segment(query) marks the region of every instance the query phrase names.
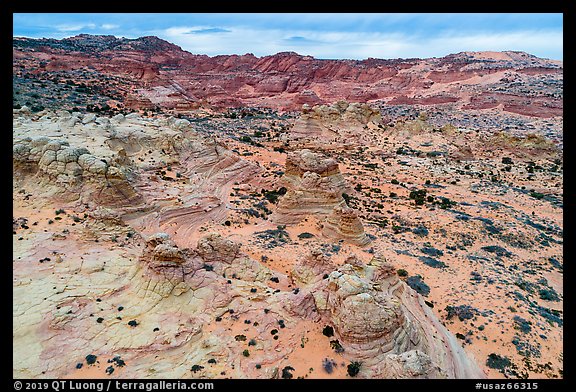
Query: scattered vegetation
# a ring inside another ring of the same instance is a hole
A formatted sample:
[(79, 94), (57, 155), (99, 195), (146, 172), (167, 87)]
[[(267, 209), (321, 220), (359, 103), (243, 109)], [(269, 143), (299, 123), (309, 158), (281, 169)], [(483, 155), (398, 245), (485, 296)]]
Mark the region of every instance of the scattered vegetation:
[(334, 331), (333, 327), (329, 326), (325, 326), (322, 332), (324, 336), (330, 337), (334, 336)]
[(347, 372), (350, 377), (356, 377), (360, 370), (361, 366), (361, 362), (353, 361), (347, 367)]
[(529, 333), (532, 329), (531, 325), (532, 323), (531, 322), (526, 320), (519, 316), (514, 316), (514, 318), (513, 319), (515, 323), (514, 328), (524, 333)]
[(400, 277), (404, 277), (408, 276), (408, 272), (404, 269), (399, 269), (398, 268), (397, 273)]
[(291, 379), (293, 378), (293, 374), (290, 372), (295, 370), (294, 368), (290, 366), (287, 366), (282, 369), (282, 373), (281, 375), (282, 379)]
[(468, 305), (460, 305), (458, 306), (446, 306), (445, 310), (447, 311), (447, 316), (445, 317), (449, 320), (456, 315), (460, 321), (471, 319), (478, 313), (478, 310)]
[(306, 232), (302, 232), (304, 233), (300, 233), (298, 236), (299, 239), (306, 239), (313, 238), (314, 236), (313, 234)]
[(88, 365), (92, 365), (92, 364), (96, 363), (97, 357), (96, 355), (90, 354), (85, 357), (85, 358)]
[(286, 194), (288, 188), (282, 187), (277, 190), (270, 191), (263, 189), (262, 190), (262, 194), (270, 203), (275, 204), (277, 203), (279, 197)]
[(545, 195), (541, 193), (533, 191), (530, 191), (529, 194), (530, 196), (539, 200), (543, 199)]
[(431, 267), (436, 268), (445, 268), (446, 264), (443, 262), (437, 259), (431, 257), (425, 256), (421, 256), (417, 258), (425, 264)]
[(430, 288), (427, 284), (423, 282), (422, 276), (418, 275), (415, 276), (407, 277), (406, 282), (407, 284), (418, 293), (424, 296), (428, 296), (430, 292)]
[(554, 289), (550, 288), (539, 289), (539, 295), (540, 299), (548, 301), (556, 301), (554, 302), (560, 301), (560, 297), (559, 296)]
[(483, 250), (487, 252), (493, 253), (500, 257), (511, 257), (512, 255), (513, 254), (504, 248), (496, 245), (492, 245), (490, 246), (485, 246), (481, 248)]
[(191, 371), (195, 373), (202, 370), (203, 368), (204, 370), (204, 367), (200, 365), (199, 365), (196, 364), (191, 367)]
[(336, 366), (337, 366), (336, 362), (332, 359), (324, 358), (322, 362), (322, 366), (326, 373), (331, 374)]
[(503, 372), (503, 370), (511, 365), (511, 360), (507, 357), (503, 357), (497, 354), (493, 353), (491, 353), (488, 357), (486, 363), (487, 366), (493, 369), (497, 369)]
[(418, 205), (424, 205), (425, 203), (425, 199), (427, 192), (425, 189), (415, 191), (411, 191), (409, 195), (409, 198), (415, 200), (415, 204)]
[(334, 340), (330, 341), (331, 348), (334, 349), (336, 353), (341, 353), (345, 351), (338, 340)]

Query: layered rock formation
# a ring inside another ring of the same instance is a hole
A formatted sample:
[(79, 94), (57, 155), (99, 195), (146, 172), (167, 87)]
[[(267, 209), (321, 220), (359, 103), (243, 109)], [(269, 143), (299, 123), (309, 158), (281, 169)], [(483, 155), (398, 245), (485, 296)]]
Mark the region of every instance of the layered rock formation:
[(338, 163), (333, 159), (306, 149), (289, 153), (286, 159), (286, 170), (283, 178), (288, 188), (287, 193), (280, 199), (276, 213), (276, 221), (280, 223), (295, 223), (303, 219), (306, 215), (313, 214), (325, 215), (330, 213), (334, 207), (345, 204), (342, 194), (346, 189), (345, 181), (338, 168)]
[(331, 212), (323, 223), (322, 234), (329, 238), (338, 239), (342, 239), (347, 242), (362, 246), (367, 244), (371, 241), (364, 232), (364, 227), (355, 210), (346, 206), (335, 206)]
[(135, 290), (139, 292), (144, 291), (144, 296), (154, 295), (160, 298), (165, 298), (171, 295), (179, 296), (190, 290), (208, 290), (201, 298), (211, 298), (212, 302), (205, 302), (202, 306), (214, 309), (225, 306), (232, 298), (227, 294), (229, 290), (225, 287), (227, 276), (247, 282), (266, 282), (272, 275), (271, 271), (265, 266), (240, 252), (241, 245), (216, 233), (212, 233), (202, 236), (198, 241), (197, 248), (179, 248), (167, 233), (156, 233), (146, 238), (146, 246), (139, 260), (133, 279), (136, 283)]
[[(168, 117), (151, 120), (135, 113), (110, 117), (91, 114), (45, 111), (37, 115), (32, 113), (25, 107), (14, 112), (15, 143), (13, 147), (14, 180), (23, 185), (39, 180), (47, 185), (46, 191), (68, 203), (76, 202), (95, 208), (99, 206), (108, 207), (127, 223), (148, 235), (161, 231), (169, 233), (177, 241), (189, 245), (194, 241), (189, 235), (207, 220), (225, 220), (227, 212), (226, 203), (233, 183), (249, 181), (261, 170), (257, 165), (243, 159), (229, 150), (222, 141), (190, 131), (189, 120)], [(174, 171), (170, 178), (161, 173), (172, 165), (178, 167), (178, 177)], [(72, 140), (81, 145), (90, 145), (94, 153), (85, 148), (70, 146)], [(178, 201), (167, 195), (184, 189)], [(102, 231), (114, 236), (113, 231), (101, 226)], [(169, 182), (175, 183), (175, 189), (167, 189)], [(155, 210), (155, 215), (146, 213)], [(48, 136), (27, 136), (31, 134)], [(89, 220), (95, 222), (98, 218)]]
[(379, 111), (364, 103), (350, 102), (344, 100), (340, 100), (329, 105), (317, 105), (311, 108), (305, 105), (302, 109), (303, 114), (301, 120), (320, 120), (320, 121), (337, 123), (339, 122), (354, 126), (358, 124), (365, 125), (371, 122), (377, 123), (381, 121), (381, 115)]
[(118, 240), (118, 238), (124, 238), (139, 237), (139, 235), (135, 233), (133, 229), (122, 220), (122, 214), (114, 209), (99, 206), (93, 210), (89, 210), (86, 214), (87, 217), (82, 224), (83, 228), (81, 235), (83, 239), (94, 241), (95, 240)]
[(288, 153), (286, 160), (286, 170), (282, 179), (288, 188), (287, 192), (280, 200), (273, 219), (278, 223), (287, 224), (297, 223), (309, 215), (313, 215), (323, 222), (322, 234), (331, 239), (342, 240), (362, 246), (368, 244), (369, 240), (364, 231), (362, 223), (354, 210), (348, 207), (342, 195), (348, 188), (335, 160), (309, 150), (305, 149)]
[(348, 148), (356, 144), (363, 145), (371, 138), (363, 130), (368, 129), (374, 131), (378, 130), (382, 120), (379, 110), (364, 103), (349, 102), (341, 100), (328, 105), (316, 105), (311, 107), (305, 103), (302, 107), (302, 114), (289, 132), (283, 136), (285, 141), (302, 147), (327, 149), (332, 148)]
[(272, 277), (272, 273), (270, 269), (240, 252), (241, 244), (236, 243), (229, 239), (223, 238), (220, 234), (212, 233), (203, 237), (198, 241), (197, 252), (205, 263), (212, 263), (215, 272), (223, 276), (234, 277), (245, 281), (254, 282), (264, 282)]
[[(290, 300), (295, 306), (287, 305), (288, 310), (303, 317), (318, 321), (322, 320), (334, 327), (335, 336), (345, 352), (366, 364), (369, 369), (362, 375), (366, 377), (403, 378), (484, 378), (483, 373), (459, 346), (452, 335), (437, 321), (430, 319), (431, 312), (415, 292), (399, 279), (395, 268), (380, 257), (374, 258), (366, 265), (353, 257), (338, 268), (317, 252), (303, 258), (294, 268), (291, 275), (294, 282), (299, 282), (301, 289), (296, 299)], [(330, 270), (328, 279), (316, 279), (317, 273)]]
[(36, 175), (39, 180), (44, 180), (62, 187), (62, 192), (71, 198), (76, 193), (88, 200), (93, 200), (99, 204), (106, 205), (131, 205), (141, 203), (143, 199), (130, 184), (122, 167), (114, 166), (106, 160), (93, 155), (85, 148), (70, 147), (68, 142), (59, 140), (51, 140), (46, 137), (32, 138), (26, 137), (14, 144), (13, 151), (13, 168), (17, 177), (20, 173)]
[[(81, 82), (104, 89), (120, 99), (125, 107), (139, 107), (146, 110), (155, 107), (187, 111), (201, 104), (224, 107), (237, 106), (265, 106), (278, 109), (299, 110), (303, 104), (315, 105), (344, 100), (356, 102), (380, 101), (398, 105), (411, 104), (438, 106), (450, 104), (475, 110), (498, 107), (507, 112), (546, 118), (562, 115), (562, 98), (555, 93), (562, 80), (562, 62), (543, 59), (521, 52), (484, 53), (464, 52), (433, 59), (410, 59), (322, 60), (289, 51), (259, 58), (251, 54), (239, 55), (208, 56), (188, 53), (177, 46), (155, 37), (131, 39), (83, 34), (61, 40), (20, 38), (13, 39), (15, 76), (59, 73), (76, 77), (77, 71), (88, 67), (91, 71)], [(493, 86), (499, 80), (507, 86), (505, 94)], [(552, 90), (551, 94), (539, 94), (543, 82)]]
[[(420, 112), (419, 117), (412, 119), (401, 119), (383, 128), (380, 135), (388, 139), (404, 145), (409, 140), (426, 140), (424, 147), (433, 140), (435, 145), (443, 146), (443, 151), (429, 151), (425, 152), (441, 158), (446, 157), (460, 161), (474, 161), (483, 156), (497, 156), (505, 151), (509, 154), (523, 159), (534, 158), (560, 159), (561, 151), (559, 144), (541, 134), (530, 132), (492, 131), (478, 129), (474, 131), (466, 128), (460, 128), (448, 123), (441, 126), (435, 126), (428, 117), (427, 112)], [(404, 150), (401, 146), (397, 151), (405, 155), (415, 154)], [(421, 150), (417, 150), (421, 154), (425, 153)]]
[(190, 235), (207, 220), (224, 222), (227, 212), (226, 203), (233, 184), (237, 182), (249, 182), (260, 170), (257, 164), (244, 160), (227, 149), (225, 144), (212, 138), (208, 138), (197, 135), (191, 135), (178, 146), (178, 163), (181, 169), (181, 176), (188, 179), (186, 183), (186, 192), (180, 196), (181, 202), (164, 205), (160, 208), (157, 214), (135, 219), (132, 223), (142, 228), (148, 233), (160, 230), (167, 232), (182, 243), (190, 244)]

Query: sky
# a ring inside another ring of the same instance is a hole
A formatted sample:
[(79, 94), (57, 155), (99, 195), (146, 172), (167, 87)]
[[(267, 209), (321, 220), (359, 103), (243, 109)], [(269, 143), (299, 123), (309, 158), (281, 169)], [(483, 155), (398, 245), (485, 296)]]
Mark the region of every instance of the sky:
[(259, 57), (287, 51), (291, 51), (321, 59), (414, 58), (442, 57), (449, 54), (465, 51), (522, 51), (544, 58), (563, 60), (563, 13), (489, 13), (485, 14), (441, 13), (395, 13), (389, 14), (367, 13), (363, 14), (343, 13), (292, 13), (218, 14), (124, 13), (42, 13), (15, 13), (13, 17), (13, 36), (36, 38), (64, 38), (83, 33), (113, 35), (117, 37), (135, 38), (153, 35), (175, 44), (192, 53), (210, 55), (251, 53)]

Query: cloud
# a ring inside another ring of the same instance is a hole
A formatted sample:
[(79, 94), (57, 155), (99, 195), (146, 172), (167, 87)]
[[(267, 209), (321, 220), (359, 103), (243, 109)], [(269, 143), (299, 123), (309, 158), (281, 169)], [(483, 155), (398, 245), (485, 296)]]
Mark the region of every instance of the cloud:
[(193, 30), (188, 32), (187, 34), (203, 34), (222, 33), (227, 33), (232, 31), (230, 30), (219, 28), (201, 28), (203, 29)]
[[(311, 55), (317, 58), (337, 58), (364, 59), (369, 57), (378, 58), (391, 58), (440, 57), (453, 53), (465, 51), (496, 51), (513, 50), (524, 51), (541, 57), (558, 58), (558, 52), (562, 56), (563, 37), (562, 31), (548, 30), (528, 30), (504, 32), (483, 31), (467, 32), (445, 30), (434, 33), (410, 32), (375, 32), (296, 30), (284, 29), (257, 29), (246, 27), (227, 27), (228, 34), (218, 34), (219, 30), (212, 33), (211, 28), (194, 26), (170, 28), (155, 32), (158, 36), (172, 42), (193, 53), (212, 55), (253, 53), (259, 57), (285, 51), (294, 51), (303, 55)], [(205, 31), (201, 34), (196, 34), (197, 31)]]
[(317, 13), (301, 14), (293, 13), (271, 14), (267, 13), (245, 14), (143, 14), (54, 14), (13, 14), (14, 28), (13, 35), (20, 36), (61, 38), (82, 32), (94, 34), (112, 34), (132, 38), (150, 35), (155, 35), (174, 43), (193, 53), (212, 55), (253, 53), (258, 56), (266, 56), (279, 52), (292, 51), (318, 58), (338, 58), (361, 59), (370, 57), (383, 58), (438, 57), (463, 51), (490, 51), (513, 50), (524, 51), (538, 56), (561, 60), (563, 56), (563, 23), (562, 14), (481, 14), (439, 14), (396, 13), (392, 14)]
[(195, 26), (191, 27), (185, 26), (174, 26), (166, 29), (162, 31), (157, 31), (157, 33), (164, 33), (171, 36), (193, 35), (198, 34), (202, 35), (207, 34), (216, 34), (233, 32), (230, 30), (217, 27)]
[(109, 30), (118, 29), (120, 26), (116, 24), (102, 24), (100, 27), (105, 30)]
[(80, 24), (60, 24), (56, 26), (55, 26), (57, 31), (62, 32), (72, 32), (89, 29), (93, 29), (96, 28), (96, 24), (92, 23), (84, 23)]
[(295, 45), (302, 45), (308, 47), (312, 45), (321, 45), (324, 43), (319, 41), (307, 38), (308, 37), (298, 36), (293, 36), (283, 39), (283, 42), (287, 45), (291, 46), (291, 47)]

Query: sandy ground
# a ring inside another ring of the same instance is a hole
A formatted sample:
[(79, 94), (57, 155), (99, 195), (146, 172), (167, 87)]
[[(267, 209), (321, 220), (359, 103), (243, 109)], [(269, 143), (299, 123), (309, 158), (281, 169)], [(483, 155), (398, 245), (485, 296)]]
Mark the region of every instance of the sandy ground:
[[(541, 224), (563, 227), (562, 210), (550, 203), (476, 177), (458, 173), (467, 170), (479, 172), (499, 171), (504, 183), (552, 194), (562, 194), (562, 179), (544, 171), (536, 173), (534, 179), (528, 180), (524, 168), (528, 159), (546, 167), (550, 163), (544, 158), (514, 158), (515, 164), (510, 172), (502, 171), (501, 156), (481, 158), (468, 163), (443, 161), (435, 166), (431, 159), (408, 156), (381, 157), (378, 151), (393, 152), (404, 144), (427, 151), (447, 148), (448, 141), (437, 134), (426, 133), (407, 138), (377, 135), (377, 142), (359, 157), (344, 149), (333, 149), (350, 188), (361, 183), (363, 191), (353, 191), (367, 233), (374, 238), (365, 248), (343, 243), (335, 250), (331, 250), (335, 243), (320, 234), (318, 217), (311, 216), (297, 224), (286, 227), (290, 240), (281, 246), (270, 246), (256, 236), (260, 231), (278, 228), (271, 220), (246, 215), (242, 211), (263, 200), (260, 189), (278, 189), (280, 177), (271, 172), (283, 169), (285, 154), (227, 140), (230, 149), (239, 148), (255, 153), (242, 158), (258, 164), (263, 172), (241, 185), (230, 180), (220, 191), (221, 206), (197, 215), (190, 231), (174, 240), (178, 246), (193, 248), (204, 233), (217, 232), (242, 244), (242, 252), (274, 271), (280, 278), (279, 283), (267, 282), (269, 289), (287, 291), (294, 289), (288, 277), (293, 266), (313, 249), (330, 250), (332, 261), (338, 265), (353, 254), (366, 263), (376, 254), (382, 255), (398, 269), (405, 269), (410, 276), (421, 275), (431, 292), (424, 298), (434, 305), (433, 312), (453, 334), (461, 334), (463, 347), (473, 355), (490, 378), (504, 378), (504, 373), (486, 366), (486, 359), (493, 353), (510, 358), (517, 367), (531, 378), (563, 377), (563, 328), (547, 322), (535, 312), (536, 306), (563, 311), (563, 274), (548, 263), (549, 256), (563, 262), (561, 236), (549, 234), (556, 241), (545, 247), (534, 242), (540, 231), (523, 223), (528, 218)], [(99, 268), (98, 260), (116, 257), (127, 262), (142, 252), (140, 248), (120, 242), (102, 241), (97, 244), (86, 242), (82, 234), (85, 206), (74, 202), (56, 201), (49, 188), (38, 189), (32, 180), (13, 187), (13, 218), (28, 218), (28, 229), (18, 228), (13, 236), (14, 289), (31, 282), (34, 275), (47, 276), (47, 282), (56, 282), (60, 261), (85, 259), (85, 264)], [(346, 378), (347, 359), (334, 351), (321, 331), (324, 326), (310, 321), (291, 323), (279, 331), (277, 340), (268, 332), (260, 333), (253, 325), (243, 323), (246, 317), (256, 320), (262, 315), (251, 315), (248, 310), (237, 318), (223, 317), (223, 321), (203, 323), (203, 336), (226, 340), (242, 334), (247, 338), (233, 348), (235, 370), (231, 371), (226, 362), (209, 365), (203, 351), (197, 352), (205, 369), (196, 375), (187, 370), (186, 376), (234, 377), (241, 372), (247, 377), (270, 376), (273, 367), (293, 366), (293, 378)], [(151, 181), (155, 170), (147, 170), (139, 177), (148, 202), (170, 207), (194, 191), (195, 182)], [(137, 350), (126, 357), (126, 368), (118, 368), (109, 376), (105, 371), (114, 351), (98, 354), (99, 363), (65, 371), (58, 377), (71, 378), (92, 378), (121, 377), (133, 366), (140, 366), (151, 358), (151, 353), (139, 354)], [(452, 211), (430, 205), (416, 206), (408, 197), (411, 190), (422, 188), (436, 197), (443, 196), (457, 202)], [(501, 237), (488, 234), (480, 219), (488, 219), (505, 234), (532, 242), (529, 247), (513, 246)], [(460, 321), (456, 316), (448, 321), (446, 306), (469, 305), (478, 310), (472, 319)], [(426, 246), (442, 251), (436, 258), (446, 264), (446, 268), (432, 268), (419, 259)], [(127, 219), (128, 223), (146, 236), (159, 229), (136, 219)], [(561, 298), (556, 302), (540, 299), (537, 291), (549, 285)], [(481, 249), (496, 244), (511, 252), (512, 256), (499, 258)], [(536, 286), (534, 294), (522, 291), (515, 283), (520, 277)], [(530, 322), (530, 332), (521, 332), (513, 319), (516, 315)], [(264, 347), (275, 349), (283, 358), (272, 362), (262, 351)], [(524, 342), (538, 349), (530, 356), (524, 355), (518, 349)], [(321, 367), (324, 359), (334, 360), (336, 365), (330, 375)], [(369, 222), (376, 216), (386, 218), (389, 224), (382, 228)], [(424, 225), (429, 233), (418, 237), (410, 230)], [(519, 299), (512, 294), (516, 291), (530, 297), (531, 303)], [(483, 276), (479, 284), (471, 281), (472, 271)], [(443, 188), (424, 188), (426, 179)], [(177, 164), (165, 176), (176, 179)], [(14, 305), (15, 317), (20, 317), (20, 310), (24, 303)], [(366, 162), (378, 162), (377, 169), (366, 169)], [(311, 239), (299, 239), (298, 235), (305, 232), (313, 234)], [(495, 209), (481, 203), (485, 201), (502, 204)], [(392, 226), (409, 228), (404, 233), (395, 233)], [(239, 356), (243, 348), (250, 349), (250, 357)], [(457, 249), (452, 248), (466, 239), (470, 242)], [(274, 212), (276, 205), (267, 202), (267, 208)], [(47, 316), (45, 305), (35, 305)], [(251, 338), (259, 342), (254, 346), (247, 346)], [(456, 219), (463, 214), (469, 215), (468, 220)], [(527, 357), (531, 362), (532, 370), (526, 365)], [(52, 262), (37, 262), (46, 257)], [(23, 339), (18, 330), (15, 339)], [(401, 184), (391, 184), (393, 177)], [(58, 208), (67, 211), (57, 215)]]

